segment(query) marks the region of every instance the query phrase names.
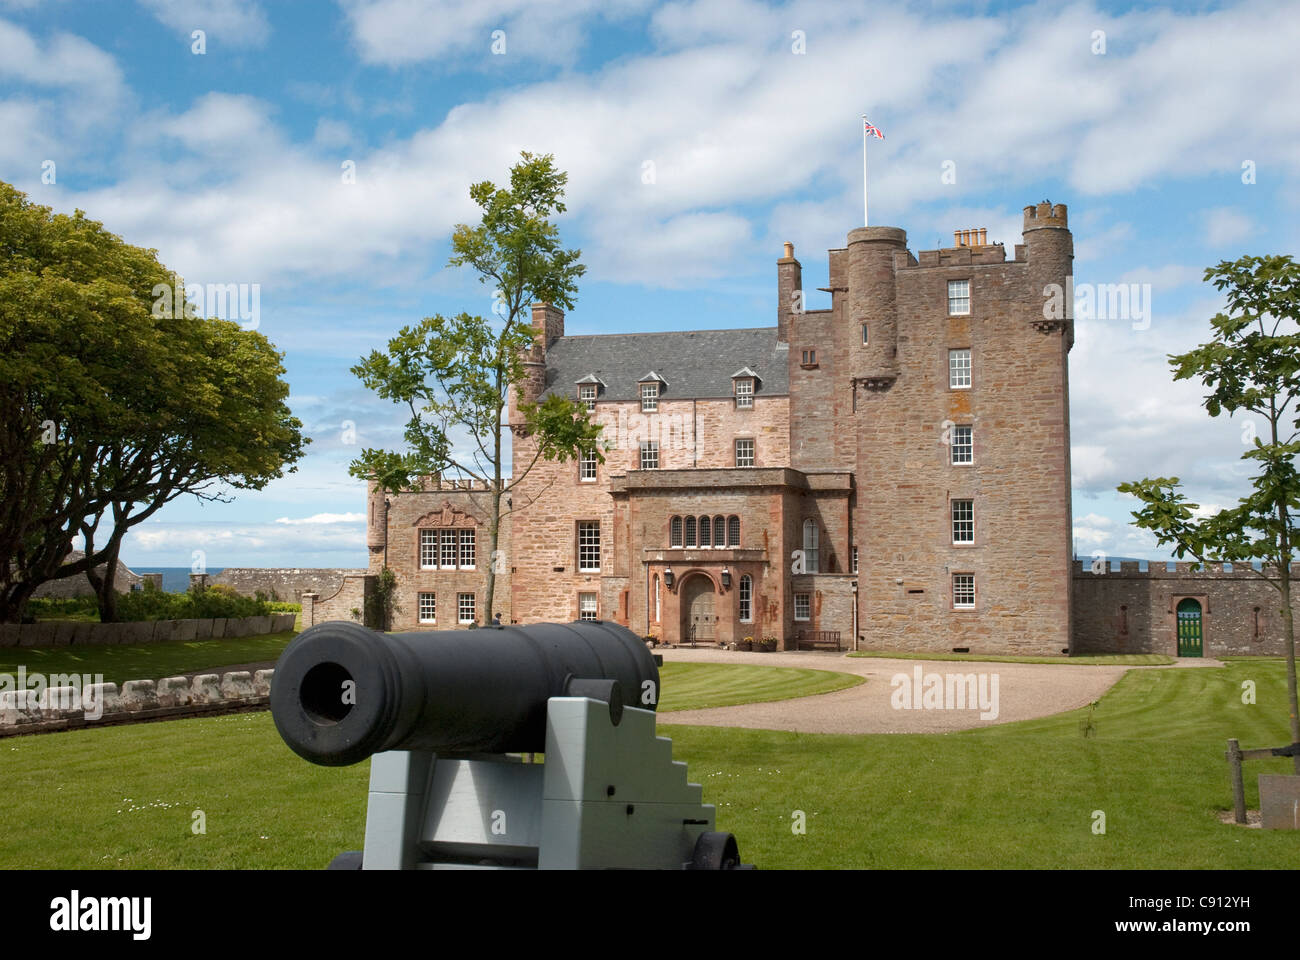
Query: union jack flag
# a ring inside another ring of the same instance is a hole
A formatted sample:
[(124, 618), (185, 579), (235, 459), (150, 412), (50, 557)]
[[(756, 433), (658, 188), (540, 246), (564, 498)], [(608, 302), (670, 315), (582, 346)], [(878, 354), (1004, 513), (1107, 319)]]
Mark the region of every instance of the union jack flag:
[(865, 129), (865, 133), (878, 139), (884, 139), (884, 134), (878, 128), (874, 126), (868, 121), (864, 120)]

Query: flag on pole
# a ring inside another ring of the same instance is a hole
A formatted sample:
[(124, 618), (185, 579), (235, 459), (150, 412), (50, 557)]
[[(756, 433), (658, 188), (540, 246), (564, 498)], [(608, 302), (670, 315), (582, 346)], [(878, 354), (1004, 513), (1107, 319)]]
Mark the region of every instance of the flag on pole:
[(863, 150), (863, 190), (864, 212), (864, 226), (869, 225), (867, 195), (867, 142), (868, 136), (883, 140), (885, 135), (876, 127), (870, 123), (866, 116), (862, 114), (863, 132), (862, 142)]

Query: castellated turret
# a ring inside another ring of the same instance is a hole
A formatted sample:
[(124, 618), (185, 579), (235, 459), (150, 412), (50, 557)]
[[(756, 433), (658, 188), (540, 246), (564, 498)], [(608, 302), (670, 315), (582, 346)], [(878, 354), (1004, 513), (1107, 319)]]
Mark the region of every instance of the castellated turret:
[(860, 367), (855, 372), (858, 376), (871, 382), (887, 382), (899, 375), (897, 289), (895, 278), (895, 254), (907, 255), (907, 238), (905, 230), (894, 227), (863, 227), (851, 231), (848, 236), (848, 318), (855, 326), (867, 324), (869, 335), (860, 356)]
[(1073, 249), (1072, 236), (1068, 228), (1067, 207), (1063, 204), (1053, 205), (1045, 201), (1024, 207), (1023, 234), (1030, 286), (1039, 295), (1041, 303), (1047, 303), (1056, 287), (1061, 289), (1068, 320), (1065, 329), (1067, 347), (1073, 345), (1073, 290), (1066, 287), (1072, 274)]
[(372, 479), (367, 485), (367, 545), (369, 556), (369, 566), (372, 572), (376, 572), (383, 567), (383, 559), (387, 544), (386, 499), (385, 491)]

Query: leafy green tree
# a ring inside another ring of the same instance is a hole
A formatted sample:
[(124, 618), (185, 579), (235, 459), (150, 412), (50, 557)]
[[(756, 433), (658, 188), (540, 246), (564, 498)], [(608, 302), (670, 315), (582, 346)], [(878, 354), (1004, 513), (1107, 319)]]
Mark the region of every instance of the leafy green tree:
[[(105, 446), (106, 457), (99, 466), (97, 491), (107, 504), (106, 514), (82, 519), (81, 528), (89, 554), (101, 516), (111, 515), (112, 525), (102, 552), (109, 571), (115, 570), (123, 539), (130, 529), (154, 515), (167, 503), (187, 494), (203, 500), (229, 502), (222, 489), (258, 490), (285, 473), (284, 468), (300, 459), (307, 441), (300, 433), (301, 422), (290, 414), (281, 356), (265, 336), (228, 320), (179, 317), (163, 319), (167, 334), (153, 346), (154, 376), (148, 383), (141, 382), (132, 404), (133, 422)], [(101, 578), (93, 567), (86, 572), (100, 600), (101, 621), (115, 621), (117, 596), (111, 576)]]
[[(0, 408), (6, 413), (0, 424), (0, 621), (18, 621), (28, 598), (44, 581), (87, 573), (99, 594), (102, 619), (114, 620), (116, 600), (111, 577), (99, 578), (95, 570), (106, 562), (113, 571), (126, 532), (184, 492), (206, 499), (226, 499), (211, 487), (260, 488), (302, 456), (301, 423), (289, 414), (280, 358), (263, 335), (228, 321), (198, 318), (184, 310), (158, 309), (160, 289), (171, 290), (175, 304), (183, 303), (183, 287), (150, 250), (128, 245), (79, 211), (68, 217), (34, 204), (9, 184), (0, 183)], [(65, 562), (70, 541), (79, 533), (87, 537), (84, 557)], [(95, 539), (104, 520), (112, 523), (98, 548)]]
[(508, 189), (485, 181), (472, 185), (470, 195), (483, 212), (477, 226), (456, 225), (449, 266), (471, 266), (495, 294), (494, 319), (462, 313), (452, 317), (436, 315), (404, 328), (389, 341), (387, 352), (373, 351), (351, 370), (379, 396), (407, 406), (410, 413), (405, 432), (406, 453), (366, 448), (350, 467), (351, 475), (372, 480), (388, 492), (423, 487), (426, 478), (445, 475), (481, 481), (486, 487), (489, 546), (484, 610), (489, 618), (493, 611), (501, 519), (518, 507), (502, 510), (502, 502), (541, 459), (566, 461), (595, 446), (600, 430), (572, 398), (552, 394), (540, 403), (518, 403), (524, 429), (536, 440), (536, 451), (529, 463), (512, 463), (513, 477), (502, 476), (507, 435), (506, 407), (509, 387), (524, 380), (523, 357), (534, 345), (530, 306), (541, 301), (572, 310), (579, 277), (584, 273), (579, 250), (565, 250), (550, 215), (564, 212), (563, 191), (568, 175), (555, 169), (552, 155), (536, 157), (526, 151), (511, 169)]
[[(1235, 506), (1198, 519), (1198, 504), (1190, 503), (1179, 490), (1179, 478), (1144, 479), (1119, 485), (1119, 491), (1137, 496), (1144, 506), (1133, 513), (1137, 525), (1155, 533), (1159, 544), (1172, 546), (1180, 559), (1189, 554), (1200, 562), (1262, 563), (1262, 569), (1254, 573), (1277, 589), (1284, 636), (1292, 743), (1300, 743), (1300, 712), (1298, 708), (1291, 564), (1295, 555), (1296, 534), (1294, 519), (1300, 511), (1300, 479), (1295, 460), (1300, 449), (1300, 266), (1288, 256), (1248, 256), (1207, 269), (1204, 278), (1226, 293), (1228, 310), (1211, 318), (1215, 339), (1185, 354), (1170, 357), (1175, 379), (1198, 378), (1210, 389), (1203, 402), (1211, 417), (1243, 411), (1261, 418), (1267, 426), (1241, 458), (1253, 462), (1252, 491)], [(1294, 757), (1294, 770), (1300, 775), (1300, 756)]]

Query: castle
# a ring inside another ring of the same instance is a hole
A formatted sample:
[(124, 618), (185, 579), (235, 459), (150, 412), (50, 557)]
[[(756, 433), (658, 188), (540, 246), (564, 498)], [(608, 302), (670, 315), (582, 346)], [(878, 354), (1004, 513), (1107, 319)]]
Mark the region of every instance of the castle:
[[(789, 243), (776, 263), (776, 325), (741, 329), (565, 336), (563, 312), (545, 303), (533, 307), (534, 344), (509, 404), (515, 469), (534, 460), (535, 440), (520, 431), (519, 402), (561, 392), (584, 404), (603, 430), (604, 463), (592, 453), (570, 462), (538, 461), (511, 492), (495, 558), (487, 557), (486, 489), (465, 481), (432, 480), (424, 490), (367, 494), (369, 574), (348, 578), (334, 597), (304, 596), (304, 624), (357, 614), (385, 566), (397, 575), (395, 630), (446, 629), (489, 623), (609, 619), (662, 642), (718, 644), (773, 636), (785, 650), (805, 642), (862, 649), (1060, 654), (1069, 650), (1191, 653), (1191, 604), (1196, 606), (1197, 649), (1204, 626), (1207, 652), (1273, 652), (1280, 618), (1267, 607), (1270, 588), (1238, 571), (1099, 570), (1076, 564), (1072, 557), (1068, 357), (1074, 338), (1073, 320), (1044, 309), (1049, 290), (1067, 288), (1074, 250), (1064, 204), (1025, 207), (1022, 239), (1011, 256), (983, 230), (957, 230), (951, 247), (911, 254), (902, 228), (865, 226), (849, 232), (846, 247), (829, 250), (829, 309), (806, 310), (801, 266)], [(494, 610), (483, 609), (486, 563), (497, 569)]]

